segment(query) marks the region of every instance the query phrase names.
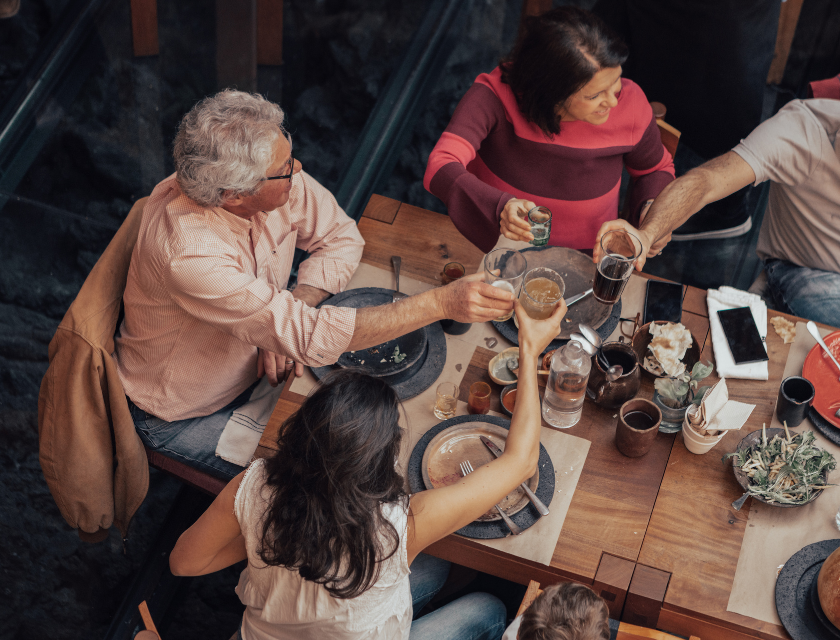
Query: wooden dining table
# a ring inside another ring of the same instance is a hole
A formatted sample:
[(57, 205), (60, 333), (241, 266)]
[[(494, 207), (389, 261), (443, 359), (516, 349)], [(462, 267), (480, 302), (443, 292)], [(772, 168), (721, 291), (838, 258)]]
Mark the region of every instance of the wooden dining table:
[[(528, 561), (453, 534), (429, 547), (426, 552), (452, 562), (523, 584), (535, 580), (543, 585), (572, 580), (592, 586), (606, 601), (613, 619), (706, 639), (789, 638), (783, 627), (726, 611), (749, 510), (735, 511), (731, 504), (742, 492), (728, 465), (722, 463), (719, 452), (732, 451), (743, 435), (731, 431), (710, 455), (695, 455), (687, 451), (679, 434), (659, 434), (650, 452), (642, 458), (628, 458), (619, 453), (614, 444), (616, 410), (602, 409), (586, 399), (581, 421), (569, 432), (592, 443), (549, 565)], [(375, 194), (358, 225), (366, 244), (361, 262), (390, 271), (392, 254), (402, 256), (402, 274), (436, 286), (444, 263), (461, 261), (469, 274), (478, 271), (484, 255), (456, 230), (449, 217)], [(772, 331), (767, 332), (769, 381), (728, 380), (730, 398), (756, 405), (749, 423), (770, 422), (789, 347)], [(699, 342), (703, 360), (714, 362), (704, 289), (685, 286), (681, 320)], [(256, 456), (272, 455), (281, 425), (305, 399), (286, 386), (261, 439)], [(489, 379), (487, 365), (494, 352), (477, 346), (460, 386), (460, 399), (466, 401), (470, 384), (480, 379), (489, 382), (497, 393), (501, 388)], [(639, 396), (651, 399), (654, 391), (650, 376), (644, 376)], [(498, 410), (498, 392), (491, 409)], [(714, 372), (705, 384), (717, 381)]]

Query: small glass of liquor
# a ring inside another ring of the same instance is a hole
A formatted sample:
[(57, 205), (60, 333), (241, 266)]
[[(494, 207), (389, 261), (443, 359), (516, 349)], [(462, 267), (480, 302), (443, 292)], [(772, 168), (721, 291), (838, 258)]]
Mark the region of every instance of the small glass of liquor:
[(436, 390), (436, 401), (434, 409), (434, 415), (441, 420), (445, 420), (454, 417), (456, 410), (458, 394), (458, 386), (451, 382), (444, 382), (439, 384)]
[(456, 280), (459, 279), (465, 275), (465, 268), (461, 263), (455, 262), (449, 262), (444, 266), (440, 276), (442, 284), (447, 285)]
[(635, 236), (623, 230), (608, 231), (603, 235), (600, 243), (603, 255), (599, 263), (593, 286), (593, 296), (601, 303), (612, 305), (618, 301), (633, 270), (635, 262), (641, 254), (642, 248), (641, 241)]
[(471, 385), (469, 394), (468, 405), (468, 410), (470, 414), (485, 414), (489, 411), (491, 390), (490, 386), (484, 382), (476, 382)]
[[(527, 269), (527, 262), (525, 258), (519, 251), (501, 248), (493, 250), (484, 257), (484, 278), (486, 283), (511, 293), (516, 297), (519, 295), (523, 277)], [(511, 311), (495, 319), (499, 322), (507, 321), (513, 314), (513, 308)]]
[(543, 267), (538, 267), (528, 271), (523, 278), (523, 284), (519, 299), (524, 309), (531, 318), (539, 320), (550, 317), (559, 301), (563, 297), (565, 290), (565, 283), (561, 276), (554, 270)]
[(552, 215), (551, 211), (547, 207), (539, 206), (528, 211), (527, 218), (531, 228), (531, 232), (534, 237), (530, 244), (537, 246), (545, 246), (548, 242), (550, 236)]

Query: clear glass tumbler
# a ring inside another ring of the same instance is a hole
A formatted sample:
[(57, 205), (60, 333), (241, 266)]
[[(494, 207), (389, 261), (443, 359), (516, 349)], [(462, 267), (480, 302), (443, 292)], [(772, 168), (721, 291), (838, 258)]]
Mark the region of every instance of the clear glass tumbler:
[(530, 243), (535, 246), (545, 246), (550, 238), (552, 214), (548, 208), (541, 206), (530, 209), (527, 215), (527, 220), (531, 227), (531, 232), (534, 238)]
[(469, 394), (468, 405), (468, 410), (470, 414), (485, 414), (489, 411), (491, 390), (490, 386), (484, 382), (476, 382), (471, 385)]
[[(518, 250), (500, 248), (502, 249), (495, 249), (486, 255), (484, 261), (484, 277), (486, 283), (511, 293), (516, 297), (519, 295), (524, 275), (527, 269), (527, 262), (525, 258)], [(508, 313), (495, 319), (502, 322), (509, 320), (513, 313), (512, 309)]]
[(458, 394), (458, 386), (451, 382), (443, 382), (437, 386), (436, 393), (436, 401), (434, 409), (434, 415), (441, 420), (445, 420), (454, 417), (456, 411)]
[(641, 254), (642, 246), (641, 241), (634, 235), (622, 230), (610, 231), (603, 235), (600, 243), (603, 254), (598, 266), (593, 288), (593, 295), (599, 302), (612, 305), (618, 301), (628, 280), (633, 271), (635, 262)]
[(523, 307), (530, 317), (537, 320), (546, 319), (552, 314), (557, 304), (562, 298), (565, 291), (565, 283), (561, 276), (554, 270), (544, 267), (538, 267), (528, 271), (523, 278), (523, 284), (519, 298)]

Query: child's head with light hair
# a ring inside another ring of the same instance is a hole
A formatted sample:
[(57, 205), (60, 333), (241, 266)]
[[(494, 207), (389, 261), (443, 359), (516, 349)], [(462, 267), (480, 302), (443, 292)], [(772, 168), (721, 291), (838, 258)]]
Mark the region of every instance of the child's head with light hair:
[(587, 586), (571, 582), (551, 586), (543, 591), (523, 614), (517, 637), (518, 640), (609, 640), (610, 634), (607, 604)]

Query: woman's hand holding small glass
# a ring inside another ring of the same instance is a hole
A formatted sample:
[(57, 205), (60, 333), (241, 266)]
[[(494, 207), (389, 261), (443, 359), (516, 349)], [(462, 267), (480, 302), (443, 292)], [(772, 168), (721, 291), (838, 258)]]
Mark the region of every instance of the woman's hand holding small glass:
[(546, 349), (549, 344), (560, 333), (562, 321), (568, 311), (565, 301), (561, 299), (558, 303), (551, 316), (543, 320), (535, 320), (530, 317), (518, 300), (515, 304), (515, 311), (519, 325), (520, 368), (525, 358), (535, 359)]
[(531, 242), (535, 238), (531, 232), (531, 226), (527, 219), (527, 213), (538, 205), (529, 200), (517, 198), (511, 198), (506, 204), (500, 216), (500, 230), (502, 235), (511, 240), (527, 242)]

